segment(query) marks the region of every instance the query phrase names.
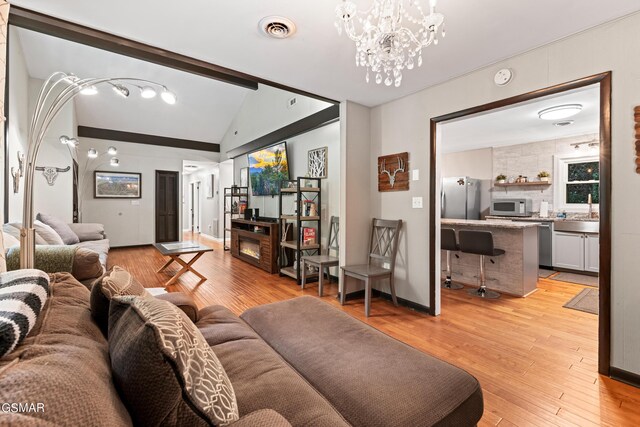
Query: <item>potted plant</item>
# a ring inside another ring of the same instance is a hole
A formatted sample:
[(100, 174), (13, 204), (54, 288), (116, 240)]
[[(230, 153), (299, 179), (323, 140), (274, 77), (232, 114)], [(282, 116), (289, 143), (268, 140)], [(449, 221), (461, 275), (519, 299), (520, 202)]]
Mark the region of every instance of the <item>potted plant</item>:
[(502, 184), (506, 183), (506, 179), (507, 179), (506, 175), (502, 174), (499, 174), (496, 178), (496, 183), (501, 184)]
[(550, 180), (550, 175), (549, 173), (545, 171), (541, 171), (538, 175), (539, 180), (542, 182), (549, 182)]

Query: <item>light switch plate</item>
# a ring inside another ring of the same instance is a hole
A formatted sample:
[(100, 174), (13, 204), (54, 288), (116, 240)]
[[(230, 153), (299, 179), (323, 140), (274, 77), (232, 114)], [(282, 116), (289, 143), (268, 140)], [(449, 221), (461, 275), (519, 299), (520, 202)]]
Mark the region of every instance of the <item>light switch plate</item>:
[(138, 200), (132, 200), (131, 203), (131, 205), (137, 206), (140, 205), (140, 201)]
[(412, 170), (412, 180), (415, 181), (419, 181), (419, 169), (416, 169)]
[(421, 197), (413, 197), (412, 200), (412, 207), (415, 209), (419, 209), (423, 208), (423, 198)]

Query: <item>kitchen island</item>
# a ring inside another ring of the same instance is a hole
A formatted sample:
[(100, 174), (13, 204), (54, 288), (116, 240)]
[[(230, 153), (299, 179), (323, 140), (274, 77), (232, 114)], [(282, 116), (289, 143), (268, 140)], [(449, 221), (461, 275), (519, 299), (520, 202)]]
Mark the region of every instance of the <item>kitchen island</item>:
[[(441, 219), (441, 227), (454, 229), (457, 235), (459, 230), (483, 230), (493, 232), (494, 247), (505, 250), (505, 254), (498, 257), (486, 257), (486, 287), (505, 294), (522, 297), (526, 297), (537, 289), (539, 259), (538, 222), (514, 222), (507, 220), (475, 220)], [(452, 256), (452, 281), (469, 286), (479, 286), (479, 255), (457, 252), (458, 257)], [(444, 250), (441, 255), (442, 265), (442, 272), (446, 269), (446, 256)]]

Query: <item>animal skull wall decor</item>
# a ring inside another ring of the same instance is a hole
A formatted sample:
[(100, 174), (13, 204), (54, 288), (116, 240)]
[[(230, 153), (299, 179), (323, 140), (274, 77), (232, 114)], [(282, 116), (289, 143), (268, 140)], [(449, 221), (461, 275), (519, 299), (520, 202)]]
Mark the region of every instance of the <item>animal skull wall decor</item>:
[(48, 185), (53, 186), (58, 175), (58, 173), (68, 172), (70, 170), (70, 166), (63, 168), (46, 166), (44, 167), (36, 167), (35, 169), (43, 172), (43, 176), (46, 178)]
[(404, 191), (409, 190), (409, 169), (408, 152), (378, 157), (378, 189), (380, 192), (393, 191)]
[(19, 187), (20, 179), (24, 174), (24, 165), (25, 157), (24, 153), (18, 152), (17, 151), (18, 168), (11, 167), (10, 172), (13, 178), (13, 191), (16, 195), (19, 191)]

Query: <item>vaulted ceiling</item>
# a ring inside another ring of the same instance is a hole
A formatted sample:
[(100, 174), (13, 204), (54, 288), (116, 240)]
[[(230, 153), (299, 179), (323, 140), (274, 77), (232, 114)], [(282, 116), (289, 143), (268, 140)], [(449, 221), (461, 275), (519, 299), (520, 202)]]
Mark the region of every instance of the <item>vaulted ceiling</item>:
[[(437, 9), (446, 16), (447, 37), (437, 46), (427, 47), (422, 68), (406, 73), (401, 88), (380, 86), (364, 83), (364, 69), (354, 67), (355, 45), (344, 36), (339, 36), (334, 27), (334, 9), (340, 0), (287, 0), (269, 1), (259, 0), (227, 1), (193, 0), (186, 2), (162, 0), (113, 0), (109, 1), (61, 0), (13, 0), (14, 4), (210, 62), (337, 100), (350, 100), (371, 106), (389, 101), (600, 24), (640, 10), (640, 2), (636, 0), (475, 0), (440, 0)], [(291, 38), (284, 40), (269, 39), (258, 32), (258, 21), (268, 15), (280, 15), (290, 18), (297, 24), (298, 32)], [(367, 9), (372, 0), (355, 0), (360, 9)]]

